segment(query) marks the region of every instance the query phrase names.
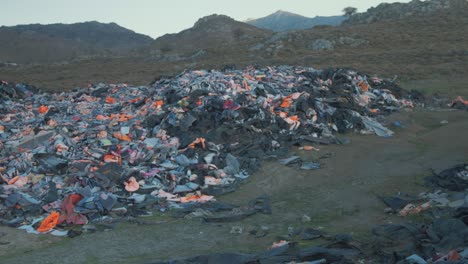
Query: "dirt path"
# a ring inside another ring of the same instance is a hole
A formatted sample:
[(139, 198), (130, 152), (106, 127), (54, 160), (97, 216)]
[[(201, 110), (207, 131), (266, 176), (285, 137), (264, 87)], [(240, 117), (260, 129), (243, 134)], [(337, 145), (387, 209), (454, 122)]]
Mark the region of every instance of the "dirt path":
[[(269, 215), (257, 214), (240, 222), (216, 224), (202, 223), (199, 219), (185, 220), (174, 220), (165, 215), (154, 216), (152, 220), (167, 220), (167, 223), (147, 226), (131, 224), (120, 224), (112, 230), (83, 235), (72, 239), (59, 239), (48, 236), (29, 235), (22, 231), (4, 227), (0, 227), (0, 243), (0, 253), (3, 263), (137, 263), (223, 251), (252, 252), (265, 249), (274, 241), (279, 241), (279, 236), (288, 234), (288, 228), (310, 227), (319, 228), (332, 234), (352, 232), (355, 238), (366, 240), (372, 227), (384, 223), (402, 221), (399, 217), (383, 213), (384, 205), (376, 196), (380, 194), (394, 194), (398, 192), (417, 194), (426, 188), (422, 185), (424, 176), (429, 175), (431, 169), (439, 170), (468, 160), (468, 141), (466, 134), (468, 130), (468, 112), (450, 111), (414, 111), (395, 114), (389, 117), (388, 121), (400, 121), (404, 128), (393, 128), (397, 134), (391, 138), (382, 138), (374, 136), (350, 135), (351, 144), (338, 146), (323, 146), (319, 152), (294, 151), (305, 160), (312, 160), (329, 153), (331, 157), (323, 160), (323, 170), (305, 171), (283, 166), (274, 161), (265, 162), (261, 170), (253, 176), (235, 192), (218, 199), (222, 201), (244, 204), (249, 200), (265, 193), (271, 197), (273, 214)], [(269, 230), (266, 236), (258, 238), (248, 234), (248, 230), (258, 229), (263, 226)], [(232, 226), (240, 226), (243, 230), (242, 234), (230, 234)], [(305, 214), (312, 220), (306, 222), (301, 221)], [(448, 124), (440, 124), (447, 119)]]

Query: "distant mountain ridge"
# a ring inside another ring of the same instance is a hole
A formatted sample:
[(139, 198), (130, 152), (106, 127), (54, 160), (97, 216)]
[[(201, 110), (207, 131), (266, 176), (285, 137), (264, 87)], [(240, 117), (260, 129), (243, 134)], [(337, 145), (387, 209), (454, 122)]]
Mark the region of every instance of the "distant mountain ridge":
[(138, 33), (120, 26), (115, 23), (102, 23), (95, 21), (70, 24), (50, 24), (46, 25), (38, 24), (21, 25), (5, 27), (5, 26), (0, 27), (0, 39), (5, 40), (0, 42), (0, 61), (10, 61), (22, 63), (45, 63), (72, 60), (80, 57), (120, 55), (127, 54), (130, 50), (149, 45), (153, 40), (151, 37)]
[(277, 32), (282, 31), (295, 30), (308, 29), (320, 25), (327, 25), (336, 26), (341, 24), (347, 17), (341, 16), (318, 16), (311, 18), (285, 11), (281, 10), (262, 18), (248, 20), (246, 23), (261, 28), (272, 30)]

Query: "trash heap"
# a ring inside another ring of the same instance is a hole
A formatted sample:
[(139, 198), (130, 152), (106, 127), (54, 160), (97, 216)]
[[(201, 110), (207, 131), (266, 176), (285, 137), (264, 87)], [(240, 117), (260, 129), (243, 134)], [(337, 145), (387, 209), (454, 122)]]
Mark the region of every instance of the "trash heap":
[(164, 210), (169, 206), (180, 206), (214, 200), (215, 196), (229, 191), (258, 168), (263, 157), (284, 157), (291, 145), (306, 142), (321, 144), (339, 143), (334, 134), (354, 131), (388, 137), (394, 133), (378, 122), (382, 115), (406, 107), (412, 107), (416, 95), (406, 92), (391, 82), (346, 69), (315, 70), (311, 68), (280, 66), (257, 69), (253, 67), (229, 72), (209, 71), (186, 71), (175, 77), (160, 79), (147, 86), (100, 84), (72, 91), (52, 94), (34, 92), (29, 86), (12, 84), (2, 81), (0, 88), (0, 167), (1, 179), (0, 198), (1, 204), (0, 217), (4, 224), (17, 227), (21, 225), (30, 232), (54, 232), (60, 236), (67, 232), (53, 231), (55, 227), (81, 225), (107, 217), (142, 215), (155, 208)]
[(419, 215), (419, 221), (410, 221), (399, 224), (387, 224), (376, 227), (373, 231), (375, 238), (374, 244), (376, 253), (380, 258), (380, 263), (467, 263), (468, 259), (468, 175), (468, 164), (460, 164), (450, 168), (446, 169), (427, 178), (428, 183), (433, 187), (432, 191), (422, 193), (417, 197), (405, 197), (401, 196), (391, 197), (382, 197), (383, 202), (389, 206), (393, 211), (404, 217), (411, 215)]

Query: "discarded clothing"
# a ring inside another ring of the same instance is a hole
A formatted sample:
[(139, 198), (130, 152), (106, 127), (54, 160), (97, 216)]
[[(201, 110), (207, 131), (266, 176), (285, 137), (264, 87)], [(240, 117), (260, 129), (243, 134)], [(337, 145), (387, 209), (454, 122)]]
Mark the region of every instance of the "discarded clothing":
[(462, 191), (468, 188), (468, 164), (460, 164), (448, 169), (444, 170), (439, 173), (434, 173), (434, 175), (428, 178), (429, 181), (437, 186), (447, 189), (451, 191)]
[[(64, 225), (82, 224), (113, 212), (136, 216), (140, 213), (147, 213), (143, 205), (159, 199), (161, 203), (178, 204), (203, 203), (216, 200), (214, 196), (231, 191), (260, 167), (261, 161), (267, 157), (286, 157), (289, 147), (296, 143), (305, 141), (321, 144), (341, 143), (335, 136), (338, 132), (367, 131), (382, 136), (392, 136), (392, 132), (375, 120), (381, 115), (405, 107), (413, 107), (406, 93), (393, 83), (371, 78), (356, 71), (345, 69), (318, 70), (304, 67), (279, 66), (263, 68), (249, 67), (243, 70), (233, 70), (228, 73), (216, 71), (186, 71), (174, 77), (162, 78), (147, 86), (131, 86), (124, 84), (97, 84), (67, 92), (54, 94), (42, 93), (32, 86), (0, 82), (0, 167), (2, 171), (2, 203), (11, 213), (17, 208), (27, 208), (31, 218), (56, 210), (60, 213), (60, 223)], [(286, 165), (299, 164), (304, 169), (318, 169), (319, 163), (303, 162), (298, 156), (279, 160)], [(7, 217), (8, 221), (18, 218), (14, 214)], [(264, 206), (257, 202), (256, 207)]]

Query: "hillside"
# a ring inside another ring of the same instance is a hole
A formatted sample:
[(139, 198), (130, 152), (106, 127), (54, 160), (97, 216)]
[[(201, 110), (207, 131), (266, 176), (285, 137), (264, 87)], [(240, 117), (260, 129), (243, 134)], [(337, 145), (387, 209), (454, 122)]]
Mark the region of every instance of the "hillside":
[(18, 63), (48, 63), (66, 61), (84, 57), (103, 56), (114, 56), (127, 54), (130, 50), (148, 45), (152, 42), (152, 38), (135, 32), (113, 23), (108, 24), (93, 21), (73, 24), (55, 24), (43, 25), (39, 24), (21, 25), (9, 27), (0, 27), (0, 39), (9, 41), (4, 41), (0, 42), (0, 61), (10, 61)]
[[(317, 26), (312, 29), (278, 32), (258, 28), (222, 15), (214, 15), (202, 18), (191, 28), (178, 33), (163, 36), (155, 40), (148, 46), (137, 50), (131, 56), (91, 58), (62, 65), (19, 66), (0, 67), (0, 79), (31, 83), (52, 89), (72, 88), (76, 86), (83, 86), (90, 82), (127, 82), (137, 84), (146, 84), (161, 75), (170, 75), (177, 74), (186, 69), (241, 67), (248, 65), (276, 65), (280, 64), (303, 65), (317, 68), (336, 67), (352, 67), (369, 73), (392, 78), (397, 74), (399, 80), (435, 79), (441, 77), (452, 79), (464, 75), (468, 72), (468, 34), (468, 16), (463, 15), (463, 10), (459, 0), (439, 0), (441, 4), (450, 1), (449, 7), (421, 15), (405, 16), (401, 15), (367, 23), (349, 23), (339, 26)], [(415, 3), (411, 2), (401, 8), (402, 13), (407, 11)], [(368, 11), (370, 13), (381, 10), (382, 5)]]
[(34, 32), (17, 32), (4, 27), (0, 28), (0, 39), (8, 41), (0, 41), (0, 62), (29, 63), (53, 63), (53, 62), (70, 60), (87, 55), (98, 54), (98, 50), (92, 48), (92, 46), (77, 42), (72, 40), (54, 36), (46, 35)]
[(267, 29), (278, 32), (281, 31), (308, 29), (320, 25), (327, 25), (336, 26), (340, 24), (346, 18), (343, 16), (331, 16), (327, 17), (323, 16), (318, 16), (311, 18), (280, 10), (276, 12), (265, 17), (260, 18), (247, 21), (245, 22), (249, 24), (260, 28)]
[[(185, 67), (217, 67), (225, 65), (270, 64), (300, 64), (321, 67), (352, 67), (372, 71), (381, 75), (407, 75), (415, 78), (428, 75), (435, 71), (439, 73), (462, 74), (467, 64), (468, 36), (459, 32), (468, 32), (468, 17), (451, 13), (449, 9), (422, 16), (405, 16), (363, 24), (348, 24), (336, 27), (328, 26), (319, 26), (312, 29), (283, 32), (263, 31), (224, 16), (213, 16), (202, 18), (193, 28), (155, 40), (152, 47), (162, 57), (153, 61), (161, 63), (167, 62), (176, 63)], [(241, 37), (236, 37), (236, 31), (245, 32)]]
[(350, 17), (348, 20), (344, 21), (344, 24), (360, 24), (388, 20), (395, 20), (408, 17), (437, 15), (438, 14), (443, 13), (450, 16), (468, 16), (468, 1), (464, 0), (428, 0), (424, 1), (414, 0), (408, 3), (383, 3), (375, 7), (369, 8), (365, 13), (358, 13)]

